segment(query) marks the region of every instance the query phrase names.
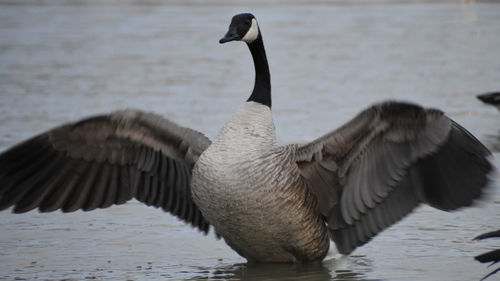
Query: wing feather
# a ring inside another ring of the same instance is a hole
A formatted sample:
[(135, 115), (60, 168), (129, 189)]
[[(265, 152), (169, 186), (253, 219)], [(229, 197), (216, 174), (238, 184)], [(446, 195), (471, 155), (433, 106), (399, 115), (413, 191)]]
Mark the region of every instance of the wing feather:
[(71, 193), (74, 191), (82, 177), (91, 166), (86, 163), (82, 163), (73, 159), (71, 162), (77, 162), (70, 165), (78, 165), (75, 169), (75, 177), (68, 174), (65, 175), (65, 181), (59, 185), (67, 186), (62, 189), (58, 188), (54, 188), (52, 192), (40, 203), (39, 208), (40, 212), (50, 212), (62, 208), (69, 198)]
[(88, 211), (98, 208), (106, 208), (115, 204), (122, 204), (134, 197), (145, 204), (160, 207), (205, 232), (208, 230), (208, 225), (191, 198), (190, 181), (192, 168), (202, 152), (210, 145), (210, 141), (200, 133), (180, 126), (157, 115), (139, 111), (127, 110), (89, 118), (73, 123), (63, 125), (36, 136), (0, 154), (0, 210), (14, 206), (13, 212), (24, 212), (37, 208), (44, 213), (60, 209), (66, 213), (80, 209)]
[(89, 164), (90, 166), (86, 173), (81, 178), (81, 182), (77, 183), (77, 187), (71, 192), (67, 200), (63, 205), (62, 210), (64, 212), (72, 212), (83, 208), (83, 206), (87, 200), (87, 198), (92, 187), (95, 183), (102, 164)]
[(89, 211), (94, 210), (101, 206), (101, 205), (104, 200), (104, 195), (108, 187), (108, 178), (107, 176), (110, 171), (110, 165), (104, 161), (101, 165), (101, 168), (96, 177), (96, 181), (92, 187), (88, 197), (82, 209), (85, 211)]
[[(298, 164), (303, 178), (310, 190), (318, 198), (318, 210), (326, 219), (330, 235), (335, 242), (341, 253), (347, 254), (368, 241), (378, 233), (399, 220), (421, 203), (425, 203), (442, 210), (451, 210), (470, 205), (479, 197), (488, 181), (487, 174), (493, 169), (487, 158), (491, 153), (466, 130), (436, 109), (425, 109), (412, 104), (393, 102), (387, 102), (372, 106), (338, 129), (308, 144), (300, 146), (297, 153)], [(336, 166), (328, 176), (312, 167)], [(327, 177), (330, 181), (319, 181)]]
[[(23, 183), (24, 185), (29, 186), (33, 186), (36, 188), (31, 188), (30, 192), (26, 193), (16, 205), (14, 212), (21, 213), (26, 212), (35, 208), (39, 205), (64, 178), (68, 172), (68, 171), (72, 169), (73, 163), (66, 163), (62, 154), (58, 152), (58, 156), (51, 166), (47, 166), (46, 172), (43, 173), (42, 172), (38, 182), (32, 185), (29, 181)], [(51, 171), (57, 171), (56, 173), (52, 173)]]

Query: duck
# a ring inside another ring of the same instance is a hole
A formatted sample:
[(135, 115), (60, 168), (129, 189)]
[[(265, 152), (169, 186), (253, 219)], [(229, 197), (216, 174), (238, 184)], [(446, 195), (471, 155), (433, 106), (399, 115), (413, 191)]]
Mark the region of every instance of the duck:
[(58, 126), (7, 149), (0, 156), (0, 210), (11, 208), (14, 214), (37, 209), (41, 212), (91, 210), (123, 204), (132, 199), (162, 209), (207, 234), (211, 229), (235, 251), (251, 263), (304, 263), (324, 260), (332, 243), (340, 254), (347, 255), (410, 213), (419, 205), (426, 204), (441, 210), (450, 211), (473, 205), (482, 195), (493, 167), (489, 159), (491, 153), (468, 131), (439, 110), (399, 101), (386, 101), (370, 106), (342, 126), (308, 143), (281, 144), (276, 138), (272, 112), (270, 72), (260, 28), (255, 15), (244, 13), (233, 16), (227, 32), (220, 40), (221, 44), (236, 41), (246, 43), (252, 56), (255, 70), (254, 87), (249, 97), (225, 124), (213, 141), (200, 132), (180, 125), (157, 114), (130, 109), (94, 116)]
[(483, 102), (487, 104), (491, 105), (495, 107), (499, 110), (500, 110), (500, 92), (487, 92), (489, 93), (485, 93), (477, 95), (477, 98)]

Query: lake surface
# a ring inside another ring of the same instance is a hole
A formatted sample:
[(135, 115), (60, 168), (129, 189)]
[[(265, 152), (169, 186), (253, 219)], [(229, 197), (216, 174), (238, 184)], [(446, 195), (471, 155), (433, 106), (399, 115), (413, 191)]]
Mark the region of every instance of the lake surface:
[[(416, 1), (334, 1), (330, 3), (302, 1), (216, 1), (152, 1), (137, 3), (133, 1), (10, 1), (0, 0), (0, 151), (49, 128), (87, 116), (125, 108), (133, 108), (156, 112), (178, 123), (198, 130), (213, 138), (231, 115), (247, 98), (253, 86), (254, 72), (250, 54), (243, 43), (218, 44), (234, 14), (249, 11), (256, 15), (260, 23), (269, 59), (273, 88), (273, 109), (278, 138), (284, 142), (307, 142), (337, 127), (374, 102), (390, 99), (405, 100), (441, 109), (473, 133), (494, 151), (496, 165), (500, 167), (500, 112), (479, 102), (474, 95), (500, 89), (500, 4), (451, 1), (420, 3)], [(473, 260), (473, 256), (500, 246), (500, 241), (470, 241), (479, 233), (500, 228), (500, 176), (494, 173), (490, 199), (476, 207), (452, 213), (441, 212), (424, 206), (347, 257), (332, 257), (317, 265), (267, 265), (251, 266), (211, 233), (207, 237), (168, 214), (133, 201), (123, 205), (91, 212), (41, 214), (35, 211), (19, 215), (0, 212), (0, 279), (11, 280), (181, 280), (465, 280), (477, 280), (491, 270)]]

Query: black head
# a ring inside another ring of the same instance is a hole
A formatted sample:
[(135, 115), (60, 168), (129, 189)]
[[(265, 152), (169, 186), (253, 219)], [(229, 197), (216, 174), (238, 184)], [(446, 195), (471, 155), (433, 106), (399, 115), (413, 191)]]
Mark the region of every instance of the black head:
[(243, 41), (247, 43), (252, 43), (259, 35), (259, 28), (256, 19), (252, 14), (248, 13), (239, 14), (234, 16), (231, 21), (228, 32), (226, 34), (222, 39), (220, 39), (219, 43), (224, 43), (232, 41)]

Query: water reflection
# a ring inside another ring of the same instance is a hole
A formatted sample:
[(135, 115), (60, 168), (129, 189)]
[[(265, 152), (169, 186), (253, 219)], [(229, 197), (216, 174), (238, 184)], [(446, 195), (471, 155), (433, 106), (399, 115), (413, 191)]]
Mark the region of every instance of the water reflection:
[[(325, 280), (348, 281), (360, 280), (367, 281), (375, 281), (379, 279), (368, 279), (365, 274), (372, 270), (370, 261), (363, 257), (359, 256), (355, 257), (343, 257), (339, 259), (334, 259), (326, 260), (321, 263), (305, 264), (259, 264), (241, 263), (230, 265), (224, 265), (213, 268), (203, 268), (199, 267), (194, 270), (201, 274), (188, 280), (289, 280)], [(349, 267), (356, 267), (356, 271), (349, 269)]]

